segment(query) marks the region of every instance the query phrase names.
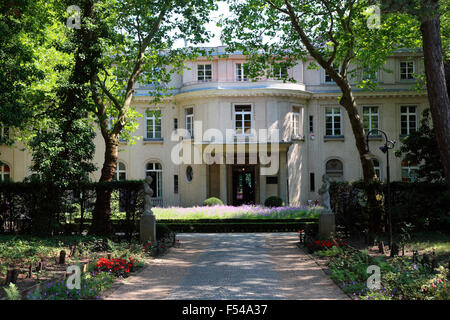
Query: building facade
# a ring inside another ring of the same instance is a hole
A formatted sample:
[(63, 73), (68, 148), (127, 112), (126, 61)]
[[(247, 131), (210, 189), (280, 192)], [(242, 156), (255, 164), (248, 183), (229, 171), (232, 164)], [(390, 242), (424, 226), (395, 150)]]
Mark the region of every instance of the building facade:
[[(244, 69), (245, 57), (236, 53), (224, 58), (225, 47), (216, 47), (210, 57), (187, 62), (183, 74), (173, 74), (169, 87), (173, 87), (172, 95), (159, 105), (151, 104), (151, 85), (136, 85), (133, 105), (143, 117), (138, 119), (139, 127), (133, 134), (142, 138), (133, 145), (120, 144), (117, 179), (142, 179), (147, 175), (152, 175), (155, 206), (199, 206), (206, 198), (214, 196), (231, 205), (246, 203), (262, 203), (270, 196), (280, 196), (287, 205), (296, 206), (318, 198), (322, 175), (327, 174), (334, 179), (350, 181), (361, 179), (362, 169), (348, 116), (338, 102), (340, 91), (323, 69), (307, 68), (313, 60), (300, 61), (292, 68), (278, 71), (297, 81), (295, 83), (274, 79), (262, 79), (255, 82), (248, 79)], [(375, 91), (354, 89), (354, 95), (366, 130), (380, 129), (386, 132), (389, 138), (398, 141), (418, 128), (422, 111), (428, 107), (426, 91), (415, 91), (415, 75), (423, 72), (422, 56), (417, 53), (399, 52), (388, 58), (385, 68), (372, 76), (381, 86)], [(1, 179), (22, 180), (31, 173), (32, 161), (30, 154), (19, 145), (11, 147), (0, 146)], [(411, 180), (416, 178), (417, 164), (404, 163), (390, 152), (391, 180)], [(376, 172), (381, 180), (386, 179), (386, 156), (378, 148), (385, 143), (383, 137), (376, 135), (370, 137), (370, 148), (375, 157)], [(96, 147), (95, 162), (99, 170), (92, 175), (92, 180), (99, 180), (105, 145), (99, 133), (95, 141)], [(353, 79), (354, 84), (365, 75), (360, 74)]]

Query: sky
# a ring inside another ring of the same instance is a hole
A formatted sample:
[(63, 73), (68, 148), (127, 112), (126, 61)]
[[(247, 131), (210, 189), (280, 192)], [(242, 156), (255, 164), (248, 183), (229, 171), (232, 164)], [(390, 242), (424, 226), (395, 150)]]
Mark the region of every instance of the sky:
[[(228, 9), (228, 4), (224, 2), (218, 1), (218, 10), (211, 13), (211, 22), (206, 25), (206, 29), (211, 31), (214, 36), (210, 41), (201, 45), (203, 47), (212, 47), (221, 46), (222, 44), (220, 40), (221, 28), (216, 27), (216, 24), (219, 19), (221, 14), (227, 16), (230, 12)], [(178, 48), (184, 47), (185, 45), (183, 40), (180, 40), (175, 43), (175, 47)]]

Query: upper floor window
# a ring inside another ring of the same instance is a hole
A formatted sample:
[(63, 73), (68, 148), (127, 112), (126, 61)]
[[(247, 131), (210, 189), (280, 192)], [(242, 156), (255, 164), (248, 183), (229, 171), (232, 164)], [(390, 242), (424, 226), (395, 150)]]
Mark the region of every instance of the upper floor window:
[(408, 135), (416, 131), (417, 131), (417, 107), (415, 106), (401, 106), (401, 135)]
[(326, 174), (333, 180), (342, 180), (343, 176), (343, 162), (337, 159), (332, 159), (326, 162)]
[(298, 107), (293, 107), (292, 118), (293, 137), (300, 137), (301, 135), (301, 128), (300, 115), (300, 108)]
[(410, 80), (414, 79), (415, 67), (415, 65), (413, 61), (401, 61), (400, 64), (400, 80)]
[(326, 110), (326, 136), (341, 136), (342, 134), (342, 120), (341, 111), (340, 107), (327, 107)]
[(161, 111), (159, 110), (146, 110), (146, 138), (149, 139), (161, 139), (162, 137), (161, 124)]
[(153, 194), (152, 197), (157, 198), (161, 198), (162, 196), (162, 168), (161, 164), (156, 162), (155, 163), (151, 162), (153, 163), (147, 163), (146, 168), (146, 176), (151, 176), (152, 178), (152, 182), (149, 187), (153, 190)]
[(202, 82), (211, 81), (212, 77), (212, 65), (210, 64), (199, 64), (197, 67), (198, 82), (199, 81), (204, 81)]
[(244, 135), (251, 134), (252, 124), (252, 109), (251, 105), (235, 105), (235, 110), (234, 114), (235, 120), (235, 133), (238, 135)]
[(10, 168), (9, 166), (5, 164), (1, 164), (0, 167), (0, 182), (5, 182), (10, 181)]
[(286, 65), (282, 64), (278, 64), (274, 66), (274, 75), (276, 79), (286, 79), (288, 76), (288, 70)]
[(188, 139), (189, 138), (193, 138), (194, 136), (194, 119), (193, 108), (186, 108), (185, 111), (185, 128), (189, 135)]
[[(379, 107), (377, 106), (364, 106), (363, 109), (363, 125), (364, 129), (367, 133), (372, 130), (379, 129)], [(371, 135), (379, 135), (376, 132)]]
[(126, 167), (124, 163), (122, 162), (120, 162), (117, 164), (116, 173), (115, 179), (118, 181), (126, 180)]
[(362, 71), (362, 80), (369, 80), (374, 82), (378, 81), (378, 72), (374, 71), (375, 72), (370, 71), (366, 68), (365, 67)]
[[(324, 82), (327, 83), (334, 83), (334, 81), (331, 76), (326, 70), (325, 72), (325, 77)], [(339, 67), (335, 66), (333, 67), (336, 72), (339, 72)]]
[(248, 78), (246, 72), (246, 65), (242, 63), (237, 63), (236, 66), (236, 81), (248, 81)]
[(418, 171), (419, 173), (419, 168), (417, 164), (418, 163), (411, 163), (410, 161), (404, 160), (403, 160), (401, 164), (401, 173), (402, 181), (409, 182), (414, 182), (418, 181), (419, 176)]

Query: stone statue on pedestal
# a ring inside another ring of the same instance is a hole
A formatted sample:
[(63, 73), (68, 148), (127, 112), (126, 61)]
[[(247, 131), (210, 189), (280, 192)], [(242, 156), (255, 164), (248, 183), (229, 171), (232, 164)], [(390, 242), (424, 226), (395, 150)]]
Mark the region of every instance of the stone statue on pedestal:
[(321, 205), (327, 210), (331, 212), (330, 197), (329, 191), (330, 185), (330, 181), (329, 177), (325, 174), (322, 178), (323, 183), (321, 187), (318, 191), (318, 192), (321, 197)]
[(325, 174), (322, 178), (323, 183), (321, 187), (318, 191), (321, 198), (321, 204), (324, 208), (319, 215), (319, 236), (326, 239), (330, 239), (336, 231), (335, 226), (335, 216), (331, 210), (329, 189), (330, 187), (330, 181), (329, 177)]
[(156, 245), (156, 219), (152, 211), (152, 199), (153, 191), (150, 186), (153, 180), (151, 176), (147, 176), (144, 182), (144, 211), (141, 216), (140, 223), (140, 238), (141, 242), (147, 244), (150, 240), (151, 246)]

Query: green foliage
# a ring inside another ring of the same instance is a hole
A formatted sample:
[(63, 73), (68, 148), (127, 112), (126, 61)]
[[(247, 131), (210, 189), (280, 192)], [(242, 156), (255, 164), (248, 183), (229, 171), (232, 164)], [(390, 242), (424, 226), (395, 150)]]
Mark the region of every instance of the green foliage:
[(43, 288), (38, 291), (26, 294), (26, 300), (84, 300), (99, 299), (101, 292), (109, 288), (115, 280), (115, 276), (113, 274), (101, 272), (97, 274), (91, 274), (83, 273), (81, 279), (80, 289), (68, 289), (65, 280), (60, 280), (54, 281), (48, 284)]
[[(433, 183), (419, 182), (413, 183), (396, 181), (391, 183), (391, 194), (392, 216), (394, 233), (398, 233), (405, 223), (414, 226), (414, 231), (419, 231), (434, 230), (432, 231), (447, 230), (450, 226), (450, 202), (449, 193), (445, 184), (441, 183)], [(363, 182), (357, 181), (352, 183), (344, 182), (332, 182), (330, 188), (330, 201), (333, 211), (336, 215), (336, 223), (350, 233), (357, 234), (366, 229), (368, 225), (368, 217), (367, 212), (361, 204), (361, 193), (363, 193), (364, 187)], [(386, 191), (386, 185), (382, 183), (381, 187), (384, 195)]]
[(281, 198), (277, 196), (273, 196), (269, 197), (265, 200), (264, 205), (267, 207), (281, 207), (283, 206), (283, 202)]
[(445, 177), (435, 134), (435, 131), (432, 127), (430, 109), (423, 110), (423, 116), (418, 131), (414, 132), (402, 139), (402, 145), (396, 153), (396, 157), (402, 157), (402, 159), (411, 163), (415, 163), (419, 164), (419, 177), (429, 182), (436, 181), (444, 181)]
[(223, 205), (223, 203), (221, 199), (214, 197), (210, 197), (203, 202), (203, 206), (212, 206)]
[(21, 295), (15, 284), (11, 283), (10, 282), (9, 286), (4, 288), (9, 300), (21, 300)]

